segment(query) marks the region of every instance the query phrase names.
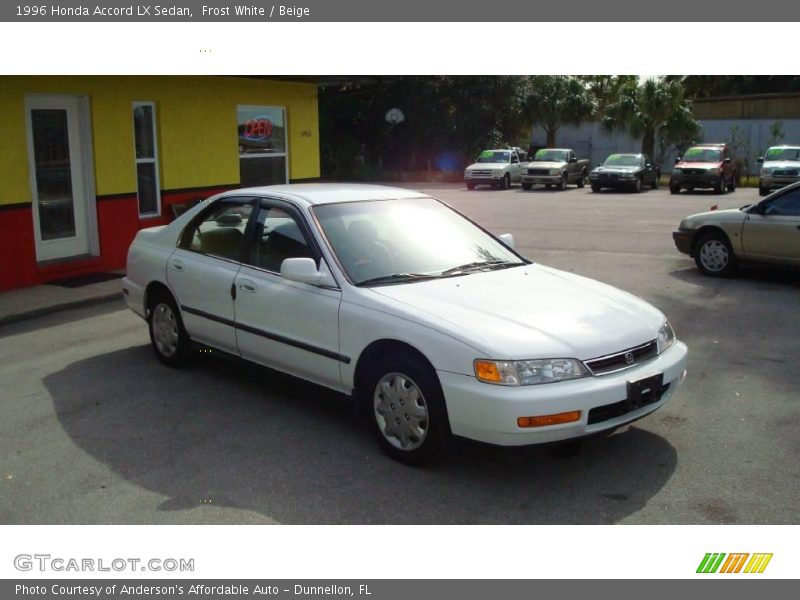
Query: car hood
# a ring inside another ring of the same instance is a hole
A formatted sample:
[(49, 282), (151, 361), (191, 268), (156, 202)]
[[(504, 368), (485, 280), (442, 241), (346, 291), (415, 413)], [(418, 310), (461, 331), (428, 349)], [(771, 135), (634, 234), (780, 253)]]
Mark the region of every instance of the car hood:
[(560, 161), (532, 161), (524, 165), (526, 168), (549, 169), (559, 169), (564, 167), (567, 163)]
[(800, 161), (783, 160), (779, 161), (766, 161), (762, 164), (762, 168), (800, 168)]
[(473, 273), (463, 276), (372, 288), (374, 292), (404, 309), (406, 318), (417, 318), (430, 324), (446, 322), (445, 327), (459, 338), (486, 352), (486, 358), (506, 359), (557, 358), (589, 359), (626, 349), (655, 339), (664, 319), (663, 314), (648, 303), (630, 294), (593, 280), (539, 265), (533, 264), (501, 270)]
[(710, 222), (731, 221), (743, 221), (746, 217), (746, 213), (742, 210), (738, 208), (725, 209), (710, 211), (695, 214), (688, 217), (681, 222), (680, 228), (691, 228), (698, 224)]
[(470, 170), (473, 169), (501, 169), (507, 167), (509, 163), (474, 163), (467, 166), (466, 169)]
[(674, 165), (678, 168), (693, 168), (706, 169), (721, 168), (722, 164), (721, 162), (684, 162), (682, 161)]
[(603, 166), (601, 165), (592, 170), (595, 172), (624, 173), (637, 172), (643, 168), (639, 166)]

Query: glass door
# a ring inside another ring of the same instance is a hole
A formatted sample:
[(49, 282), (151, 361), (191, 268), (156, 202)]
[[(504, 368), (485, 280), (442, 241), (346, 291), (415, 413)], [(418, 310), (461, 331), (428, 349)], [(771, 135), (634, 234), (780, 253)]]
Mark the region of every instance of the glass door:
[(87, 190), (90, 184), (87, 169), (89, 162), (85, 149), (86, 133), (82, 131), (81, 102), (78, 96), (31, 96), (26, 98), (26, 112), (29, 164), (30, 171), (37, 260), (40, 262), (90, 254), (91, 242), (89, 231), (89, 202), (93, 200)]

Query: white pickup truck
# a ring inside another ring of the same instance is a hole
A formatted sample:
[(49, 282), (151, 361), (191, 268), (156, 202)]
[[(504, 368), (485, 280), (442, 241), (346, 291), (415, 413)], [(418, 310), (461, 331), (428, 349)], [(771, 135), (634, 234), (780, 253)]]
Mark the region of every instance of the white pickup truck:
[(519, 183), (522, 175), (520, 166), (525, 158), (524, 152), (516, 148), (506, 149), (494, 149), (481, 151), (475, 163), (466, 167), (464, 177), (467, 189), (472, 190), (478, 185), (483, 184), (502, 189), (509, 189), (512, 183)]
[(548, 148), (538, 150), (531, 161), (521, 166), (522, 172), (521, 180), (523, 189), (528, 190), (535, 184), (543, 184), (548, 188), (554, 185), (565, 190), (568, 184), (574, 183), (581, 188), (585, 185), (589, 169), (590, 159), (577, 159), (575, 152), (571, 149)]

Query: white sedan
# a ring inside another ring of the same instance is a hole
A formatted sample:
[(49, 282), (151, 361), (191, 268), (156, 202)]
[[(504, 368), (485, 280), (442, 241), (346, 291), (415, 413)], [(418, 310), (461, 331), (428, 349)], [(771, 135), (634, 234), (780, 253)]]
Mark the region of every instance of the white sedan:
[(212, 197), (165, 226), (140, 231), (130, 247), (123, 292), (130, 308), (148, 321), (154, 353), (168, 366), (183, 365), (195, 341), (353, 396), (363, 408), (380, 446), (393, 458), (414, 465), (432, 457), (451, 434), (499, 445), (523, 445), (577, 438), (613, 429), (652, 413), (669, 400), (684, 378), (687, 352), (660, 311), (635, 296), (596, 281), (533, 263), (515, 252), (510, 234), (496, 237), (440, 201), (415, 191), (370, 185), (302, 184), (236, 190)]

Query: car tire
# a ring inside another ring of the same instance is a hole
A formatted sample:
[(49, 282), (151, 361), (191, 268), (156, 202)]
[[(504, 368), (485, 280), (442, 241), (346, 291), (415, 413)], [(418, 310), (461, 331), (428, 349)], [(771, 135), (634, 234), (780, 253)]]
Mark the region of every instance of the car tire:
[(587, 176), (585, 171), (583, 171), (577, 183), (578, 188), (584, 188), (586, 180), (586, 176)]
[(715, 185), (713, 189), (715, 194), (724, 194), (727, 188), (727, 185), (725, 181), (724, 175), (721, 175), (719, 181)]
[(654, 177), (653, 181), (651, 183), (651, 189), (658, 189), (659, 185), (659, 183), (660, 173), (657, 172)]
[(506, 173), (503, 179), (503, 189), (507, 189), (506, 190), (511, 188), (511, 181), (510, 174)]
[(732, 192), (736, 191), (737, 185), (737, 175), (733, 173), (730, 183), (727, 187), (727, 191)]
[(546, 189), (550, 189), (552, 187), (551, 184), (544, 184)]
[(681, 190), (681, 189), (680, 185), (670, 184), (669, 188), (671, 194), (679, 194)]
[(532, 189), (532, 184), (530, 183), (524, 183), (524, 181), (521, 185), (523, 190), (525, 190), (527, 191)]
[(633, 191), (636, 193), (640, 193), (642, 190), (643, 185), (642, 183), (642, 179), (641, 177), (637, 177), (634, 183), (634, 186)]
[(600, 185), (592, 184), (591, 187), (591, 189), (593, 193), (597, 193), (601, 192), (601, 188), (602, 189)]
[(401, 352), (389, 354), (380, 358), (371, 366), (364, 380), (363, 394), (364, 410), (375, 438), (382, 450), (393, 459), (409, 465), (420, 465), (433, 459), (442, 449), (450, 434), (449, 422), (441, 386), (435, 372), (422, 358), (410, 353)]
[(561, 180), (559, 185), (559, 189), (562, 190), (566, 190), (568, 186), (568, 177), (566, 173), (562, 173)]
[(169, 293), (164, 291), (157, 291), (150, 300), (149, 298), (147, 319), (151, 345), (159, 360), (164, 364), (171, 367), (180, 367), (187, 364), (190, 352), (191, 342), (183, 324), (180, 312), (175, 301)]
[(770, 188), (759, 187), (759, 195), (762, 196), (767, 196), (770, 192)]
[(470, 191), (475, 189), (475, 184), (473, 183), (468, 183), (466, 184), (467, 190), (471, 190)]
[(702, 236), (697, 242), (693, 253), (697, 267), (703, 274), (718, 277), (730, 277), (737, 269), (737, 259), (727, 237), (721, 232), (711, 232)]

